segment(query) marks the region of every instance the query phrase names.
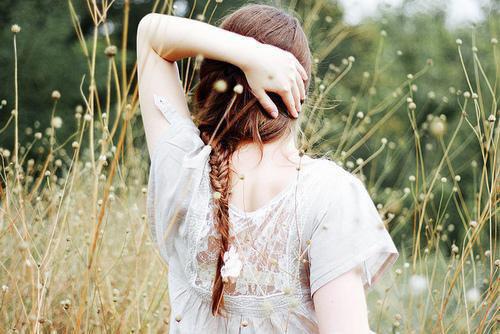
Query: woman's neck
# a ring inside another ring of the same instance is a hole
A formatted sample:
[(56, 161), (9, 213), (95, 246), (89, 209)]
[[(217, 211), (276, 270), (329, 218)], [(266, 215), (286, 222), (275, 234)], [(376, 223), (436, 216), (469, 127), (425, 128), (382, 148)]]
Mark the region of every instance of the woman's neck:
[[(262, 162), (266, 161), (273, 162), (293, 159), (294, 163), (298, 155), (299, 151), (296, 147), (293, 136), (290, 134), (270, 143), (266, 143), (263, 145), (262, 158)], [(234, 158), (241, 160), (260, 160), (260, 151), (258, 143), (250, 142), (241, 145), (234, 153)]]

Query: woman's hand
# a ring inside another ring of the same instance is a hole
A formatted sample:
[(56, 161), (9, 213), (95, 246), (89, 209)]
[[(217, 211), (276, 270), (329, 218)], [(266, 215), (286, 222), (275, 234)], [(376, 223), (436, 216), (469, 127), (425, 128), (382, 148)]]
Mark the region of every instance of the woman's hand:
[(266, 92), (274, 92), (281, 96), (290, 113), (294, 117), (298, 117), (298, 113), (301, 109), (301, 100), (305, 99), (305, 91), (304, 80), (307, 80), (307, 74), (305, 70), (293, 54), (280, 48), (254, 40), (254, 45), (248, 50), (245, 56), (246, 60), (239, 66), (244, 72), (252, 92), (256, 96), (260, 103), (274, 118), (278, 116), (278, 109)]

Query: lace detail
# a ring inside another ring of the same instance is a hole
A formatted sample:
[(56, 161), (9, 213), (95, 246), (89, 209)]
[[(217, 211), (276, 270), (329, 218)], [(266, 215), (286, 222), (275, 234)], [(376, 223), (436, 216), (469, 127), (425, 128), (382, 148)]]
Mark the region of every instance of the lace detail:
[[(229, 212), (231, 241), (238, 249), (243, 266), (241, 273), (234, 283), (227, 283), (224, 293), (226, 306), (233, 311), (243, 310), (247, 313), (254, 309), (258, 313), (262, 313), (262, 304), (264, 300), (269, 303), (265, 308), (285, 308), (301, 297), (304, 279), (298, 270), (305, 256), (299, 235), (303, 227), (303, 222), (297, 212), (305, 213), (300, 205), (307, 175), (312, 173), (313, 165), (301, 169), (296, 179), (264, 206), (250, 213), (243, 212), (233, 206)], [(192, 278), (192, 284), (205, 300), (210, 300), (219, 250), (218, 245), (219, 235), (214, 226), (213, 207), (210, 200), (206, 217), (201, 221), (192, 223), (191, 237), (199, 236), (192, 241), (195, 250), (194, 259), (188, 269), (187, 276)], [(205, 196), (210, 197), (210, 191), (207, 187), (209, 178), (207, 168), (200, 188), (208, 192)]]

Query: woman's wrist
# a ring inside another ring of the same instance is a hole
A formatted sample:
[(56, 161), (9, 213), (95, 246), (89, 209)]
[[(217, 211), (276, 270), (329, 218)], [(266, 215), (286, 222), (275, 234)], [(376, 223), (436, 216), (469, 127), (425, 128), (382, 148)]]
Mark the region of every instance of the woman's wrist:
[(241, 43), (235, 43), (238, 45), (234, 45), (234, 50), (236, 51), (233, 58), (229, 62), (238, 67), (244, 72), (250, 67), (252, 63), (256, 60), (257, 54), (256, 50), (261, 43), (252, 37), (245, 36), (240, 34), (241, 38)]

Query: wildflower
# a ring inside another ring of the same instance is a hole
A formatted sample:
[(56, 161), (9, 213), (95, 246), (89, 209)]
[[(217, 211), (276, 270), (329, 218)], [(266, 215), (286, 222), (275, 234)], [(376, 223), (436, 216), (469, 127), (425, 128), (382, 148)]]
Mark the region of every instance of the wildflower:
[(73, 141), (72, 143), (72, 147), (75, 149), (77, 149), (79, 147), (79, 143), (77, 141)]
[(243, 86), (240, 84), (238, 84), (234, 86), (233, 91), (238, 94), (242, 94), (243, 90)]
[(480, 292), (478, 288), (475, 287), (470, 289), (466, 292), (466, 296), (468, 300), (474, 303), (478, 302), (480, 299)]
[(226, 91), (227, 89), (227, 84), (225, 80), (219, 79), (214, 83), (213, 87), (217, 92), (222, 93)]
[(455, 177), (455, 181), (459, 182), (461, 180), (461, 176), (457, 174)]
[(409, 177), (409, 181), (411, 182), (415, 182), (416, 179), (414, 175), (410, 175)]
[(458, 253), (459, 251), (458, 245), (457, 247), (454, 243), (452, 246), (451, 252), (452, 250), (452, 253)]
[(458, 45), (462, 45), (462, 43), (463, 43), (461, 39), (456, 39), (456, 44)]
[(464, 97), (466, 98), (470, 98), (471, 97), (471, 93), (467, 91), (466, 90), (463, 94)]
[(13, 24), (11, 27), (11, 32), (15, 34), (19, 33), (21, 31), (21, 27), (17, 24)]
[(59, 100), (61, 97), (61, 95), (59, 91), (58, 90), (54, 90), (51, 94), (52, 99), (57, 100)]
[(403, 268), (409, 268), (410, 266), (411, 265), (407, 262), (405, 262), (403, 266), (405, 267)]
[(4, 156), (5, 158), (9, 158), (10, 156), (10, 151), (7, 149), (2, 149), (1, 151), (0, 149), (0, 154)]
[(235, 247), (231, 245), (228, 251), (225, 252), (223, 257), (224, 263), (221, 269), (221, 275), (224, 282), (230, 281), (234, 284), (235, 279), (239, 276), (242, 268), (242, 262), (240, 259)]
[(360, 119), (362, 119), (364, 117), (364, 113), (361, 111), (360, 111), (355, 115)]
[(474, 220), (470, 222), (469, 225), (470, 226), (473, 228), (477, 226), (477, 221), (474, 221)]
[(486, 258), (487, 257), (490, 257), (491, 255), (491, 251), (490, 250), (486, 250), (484, 254)]
[(492, 38), (490, 42), (492, 42), (490, 43), (496, 45), (498, 42), (497, 38)]
[(61, 128), (63, 123), (62, 118), (58, 116), (57, 116), (53, 118), (52, 118), (51, 122), (51, 126), (53, 126), (55, 128)]
[(60, 303), (66, 311), (70, 306), (71, 304), (71, 300), (69, 299), (65, 299), (60, 302)]
[(386, 35), (387, 37), (387, 32), (384, 30), (383, 30), (380, 32), (381, 36), (385, 37)]
[(496, 118), (495, 115), (491, 114), (490, 116), (489, 114), (488, 121), (492, 123), (495, 122)]
[(424, 291), (427, 287), (427, 281), (426, 277), (419, 275), (416, 274), (411, 276), (409, 281), (411, 290), (416, 294), (419, 294)]
[(408, 108), (411, 110), (415, 110), (416, 108), (416, 104), (413, 102), (412, 102), (408, 104)]
[(353, 56), (349, 56), (348, 59), (349, 62), (351, 63), (355, 62), (355, 57)]
[(271, 313), (273, 310), (273, 305), (268, 301), (264, 301), (262, 304), (262, 306), (263, 310), (267, 312), (267, 313)]
[(414, 78), (413, 74), (409, 73), (411, 74), (407, 74), (407, 79), (412, 80)]
[(478, 99), (478, 94), (476, 93), (472, 93), (472, 98), (474, 99)]
[(430, 133), (436, 137), (438, 137), (438, 138), (443, 136), (446, 130), (446, 123), (440, 118), (434, 117), (430, 124)]
[(294, 309), (298, 307), (299, 305), (299, 303), (297, 299), (293, 297), (289, 298), (289, 307), (292, 309)]
[(14, 108), (11, 112), (12, 117), (13, 116), (16, 116), (17, 114), (17, 110), (15, 109)]
[(117, 52), (117, 47), (113, 45), (110, 45), (106, 47), (104, 52), (107, 57), (111, 57), (110, 58), (115, 56)]
[(396, 56), (402, 56), (403, 54), (404, 53), (400, 50), (397, 50), (396, 54), (398, 55)]

